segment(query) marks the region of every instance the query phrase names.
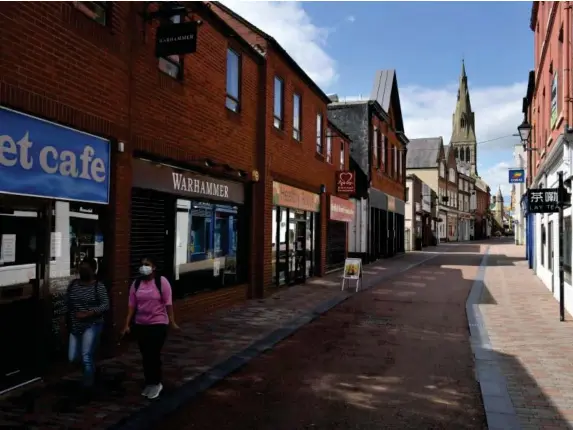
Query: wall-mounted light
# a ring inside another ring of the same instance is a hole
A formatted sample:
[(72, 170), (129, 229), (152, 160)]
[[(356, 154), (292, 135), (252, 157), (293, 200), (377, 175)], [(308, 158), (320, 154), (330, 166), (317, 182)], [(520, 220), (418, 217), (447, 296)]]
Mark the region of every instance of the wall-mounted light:
[(253, 182), (258, 182), (260, 178), (260, 176), (258, 170), (253, 170), (251, 173), (251, 175)]
[(320, 192), (321, 194), (325, 194), (326, 192), (326, 185), (322, 184), (321, 184), (320, 188)]
[(205, 159), (204, 161), (204, 165), (207, 167), (213, 167), (214, 163), (209, 159)]
[(245, 177), (247, 176), (247, 172), (243, 170), (238, 170), (237, 173), (239, 177)]
[(118, 143), (117, 149), (119, 153), (123, 153), (125, 149), (125, 145), (124, 142), (120, 141)]

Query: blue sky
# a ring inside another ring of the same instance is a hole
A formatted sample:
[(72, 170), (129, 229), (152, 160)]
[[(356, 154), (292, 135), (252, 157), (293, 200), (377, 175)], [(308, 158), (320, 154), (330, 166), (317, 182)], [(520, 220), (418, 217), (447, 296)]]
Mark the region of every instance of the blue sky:
[[(448, 143), (462, 56), (466, 63), (473, 109), (475, 113), (478, 142), (513, 134), (521, 120), (521, 100), (525, 93), (527, 75), (533, 64), (533, 36), (529, 28), (531, 2), (257, 2), (223, 1), (231, 8), (277, 39), (324, 91), (352, 98), (368, 96), (376, 70), (390, 68), (397, 70), (406, 134), (410, 137), (443, 136)], [(478, 172), (496, 192), (500, 184), (505, 196), (509, 194), (507, 169), (514, 166), (512, 159), (513, 145), (520, 143), (517, 137), (509, 137), (478, 146)]]

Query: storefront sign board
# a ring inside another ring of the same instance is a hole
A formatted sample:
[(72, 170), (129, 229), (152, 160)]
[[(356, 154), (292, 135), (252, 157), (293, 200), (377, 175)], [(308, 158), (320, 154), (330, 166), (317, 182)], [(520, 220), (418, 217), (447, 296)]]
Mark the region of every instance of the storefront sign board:
[(144, 160), (137, 159), (133, 161), (133, 186), (140, 188), (151, 189), (159, 191), (183, 196), (191, 198), (213, 200), (231, 202), (242, 204), (244, 201), (244, 186), (240, 183), (197, 174), (193, 172), (177, 169), (173, 167), (161, 164), (149, 162)]
[(336, 173), (337, 193), (351, 194), (355, 193), (356, 185), (356, 179), (355, 172), (349, 171), (337, 171)]
[(313, 212), (320, 212), (320, 196), (316, 194), (277, 182), (273, 182), (273, 205)]
[(175, 55), (183, 55), (196, 52), (197, 38), (197, 24), (193, 21), (187, 21), (179, 23), (164, 23), (157, 28), (156, 39), (156, 57), (160, 58)]
[(527, 189), (528, 213), (555, 213), (559, 212), (559, 191), (558, 187), (553, 189)]
[(108, 204), (109, 200), (110, 170), (110, 142), (105, 139), (6, 108), (0, 107), (0, 193), (3, 193)]
[(355, 213), (355, 209), (354, 205), (351, 201), (347, 200), (334, 196), (330, 196), (330, 219), (334, 221), (338, 221), (350, 223), (354, 219)]
[(342, 291), (344, 291), (346, 282), (355, 281), (356, 283), (356, 291), (358, 291), (360, 286), (360, 282), (362, 278), (362, 260), (359, 258), (347, 258), (345, 261), (342, 282)]

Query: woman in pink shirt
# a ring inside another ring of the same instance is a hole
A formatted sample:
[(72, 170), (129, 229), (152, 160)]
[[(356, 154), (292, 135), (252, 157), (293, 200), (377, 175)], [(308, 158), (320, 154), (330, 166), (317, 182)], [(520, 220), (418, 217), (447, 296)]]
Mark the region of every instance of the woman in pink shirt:
[(174, 318), (171, 286), (166, 278), (156, 274), (155, 265), (149, 258), (144, 258), (139, 271), (141, 276), (130, 286), (128, 312), (123, 332), (124, 336), (130, 332), (130, 324), (135, 315), (135, 324), (133, 328), (137, 339), (142, 358), (145, 381), (145, 386), (142, 395), (150, 399), (157, 398), (162, 390), (162, 374), (161, 351), (167, 336), (168, 327), (179, 329)]

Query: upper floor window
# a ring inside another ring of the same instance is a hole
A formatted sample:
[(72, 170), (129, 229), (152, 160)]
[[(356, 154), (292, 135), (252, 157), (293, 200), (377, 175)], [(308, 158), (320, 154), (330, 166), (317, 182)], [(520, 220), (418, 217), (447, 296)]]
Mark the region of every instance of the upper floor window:
[(240, 73), (241, 69), (240, 64), (241, 60), (239, 54), (231, 49), (227, 49), (227, 64), (226, 87), (226, 107), (234, 112), (238, 112), (240, 103)]
[(450, 168), (449, 171), (449, 181), (454, 183), (456, 182), (456, 178), (455, 171), (453, 168)]
[(331, 129), (327, 129), (327, 133), (326, 140), (327, 147), (326, 150), (327, 150), (326, 159), (328, 163), (332, 163), (332, 133)]
[(403, 174), (403, 153), (404, 152), (400, 151), (398, 152), (399, 156), (398, 167), (398, 176), (401, 181)]
[(373, 141), (372, 145), (373, 159), (373, 167), (378, 167), (379, 165), (379, 156), (378, 152), (379, 148), (378, 129), (375, 127), (373, 131)]
[(393, 146), (393, 160), (394, 164), (393, 171), (393, 176), (396, 177), (398, 173), (398, 157), (397, 146)]
[(73, 3), (76, 8), (82, 12), (87, 16), (98, 23), (105, 26), (109, 24), (109, 17), (110, 7), (112, 2), (102, 1), (74, 1)]
[[(171, 55), (171, 56), (159, 58), (159, 62), (158, 66), (161, 71), (175, 79), (183, 79), (183, 57), (178, 55)], [(181, 22), (181, 15), (175, 15), (170, 18), (171, 22), (176, 24)]]
[(445, 167), (443, 163), (440, 163), (439, 171), (440, 177), (444, 178), (445, 176)]
[(302, 140), (301, 139), (301, 96), (295, 92), (293, 95), (293, 138), (298, 141)]
[(323, 122), (322, 114), (318, 113), (316, 119), (316, 152), (320, 154), (323, 154), (323, 138), (322, 134)]
[(340, 170), (345, 170), (345, 144), (344, 140), (341, 140), (340, 143)]
[(281, 129), (283, 128), (283, 110), (284, 104), (283, 100), (284, 92), (284, 84), (283, 80), (275, 76), (274, 81), (274, 127)]
[(380, 145), (381, 165), (384, 170), (385, 169), (386, 163), (386, 137), (383, 133), (380, 137)]

